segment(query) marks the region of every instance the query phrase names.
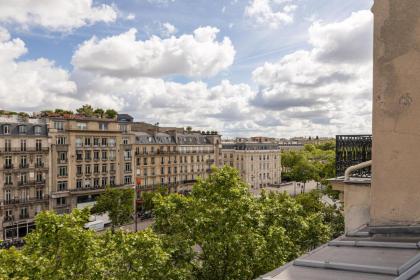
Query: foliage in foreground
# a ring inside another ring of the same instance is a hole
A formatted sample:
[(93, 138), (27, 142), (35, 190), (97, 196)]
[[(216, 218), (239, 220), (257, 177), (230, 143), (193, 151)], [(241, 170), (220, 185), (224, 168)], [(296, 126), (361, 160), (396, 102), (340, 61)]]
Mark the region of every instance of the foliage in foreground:
[(320, 202), (318, 193), (307, 194), (293, 198), (285, 194), (263, 194), (258, 199), (252, 196), (236, 171), (228, 166), (212, 173), (209, 179), (197, 182), (190, 197), (176, 194), (164, 195), (157, 194), (153, 199), (156, 220), (153, 228), (138, 233), (114, 232), (108, 231), (102, 235), (83, 229), (83, 224), (87, 221), (88, 212), (75, 210), (72, 214), (62, 216), (49, 212), (40, 213), (36, 219), (37, 229), (27, 237), (27, 243), (21, 251), (13, 249), (0, 251), (0, 279), (157, 279), (198, 279), (203, 280), (222, 279), (253, 279), (295, 258), (305, 252), (332, 238), (335, 233), (334, 225), (341, 217), (338, 211)]
[(94, 214), (99, 214), (108, 213), (110, 219), (112, 223), (112, 229), (114, 232), (115, 227), (120, 226), (126, 224), (131, 221), (132, 215), (134, 211), (133, 205), (134, 195), (134, 190), (130, 189), (113, 189), (108, 187), (104, 193), (99, 196), (96, 203), (90, 211)]

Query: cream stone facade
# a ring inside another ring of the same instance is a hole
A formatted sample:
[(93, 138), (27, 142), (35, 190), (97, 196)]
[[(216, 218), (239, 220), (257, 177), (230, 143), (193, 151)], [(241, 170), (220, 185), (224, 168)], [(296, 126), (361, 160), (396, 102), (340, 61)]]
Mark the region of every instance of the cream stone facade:
[(375, 225), (390, 224), (412, 224), (420, 222), (420, 208), (418, 203), (420, 196), (418, 185), (420, 178), (420, 173), (417, 169), (420, 165), (420, 152), (418, 144), (420, 140), (420, 80), (417, 76), (420, 72), (420, 53), (418, 47), (420, 43), (420, 2), (413, 0), (396, 1), (388, 0), (376, 1), (372, 10), (375, 18), (374, 49), (374, 82), (373, 105), (373, 153), (371, 223)]
[(133, 163), (130, 129), (129, 124), (124, 123), (120, 124), (117, 120), (86, 118), (72, 118), (52, 117), (47, 119), (51, 149), (50, 158), (51, 208), (60, 213), (67, 213), (78, 206), (78, 204), (94, 201), (96, 196), (105, 190), (106, 186), (117, 187), (128, 187), (133, 185), (132, 167)]
[(15, 116), (0, 116), (0, 215), (1, 219), (0, 230), (0, 239), (10, 238), (27, 235), (25, 234), (34, 227), (34, 216), (41, 211), (49, 209), (49, 196), (50, 192), (49, 171), (50, 167), (49, 156), (49, 145), (47, 133), (47, 125), (44, 121), (36, 119), (28, 119)]
[(192, 132), (180, 132), (176, 130), (161, 132), (156, 132), (156, 130), (141, 131), (135, 132), (135, 142), (134, 146), (135, 154), (135, 173), (137, 186), (140, 192), (152, 190), (160, 186), (164, 186), (168, 187), (170, 191), (177, 191), (190, 190), (191, 186), (199, 178), (205, 179), (210, 174), (212, 165), (217, 165), (220, 147), (221, 136), (216, 133)]
[(53, 210), (60, 214), (69, 212), (73, 209), (92, 203), (108, 186), (112, 188), (137, 188), (138, 203), (141, 203), (141, 192), (155, 189), (159, 186), (167, 187), (171, 191), (181, 191), (190, 190), (193, 183), (199, 178), (207, 178), (213, 165), (218, 165), (221, 154), (221, 136), (216, 132), (190, 132), (180, 128), (160, 128), (154, 125), (134, 122), (132, 117), (123, 114), (114, 119), (87, 117), (80, 115), (61, 115), (50, 114), (37, 118), (23, 118), (15, 116), (0, 116), (0, 239), (11, 239), (24, 237), (34, 226), (34, 216), (42, 210)]
[(274, 142), (257, 142), (243, 139), (239, 141), (222, 142), (222, 157), (223, 165), (228, 165), (237, 168), (243, 180), (250, 185), (251, 188), (260, 188), (278, 185), (281, 183), (281, 158), (279, 145)]

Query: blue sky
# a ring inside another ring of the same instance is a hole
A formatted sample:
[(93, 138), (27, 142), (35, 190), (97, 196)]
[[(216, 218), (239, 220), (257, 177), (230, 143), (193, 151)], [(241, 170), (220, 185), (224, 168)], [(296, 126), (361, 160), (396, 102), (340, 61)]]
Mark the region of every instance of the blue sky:
[[(85, 103), (127, 111), (141, 120), (179, 126), (191, 125), (200, 129), (217, 129), (227, 136), (246, 136), (262, 134), (278, 137), (305, 135), (330, 135), (341, 132), (351, 133), (370, 132), (370, 78), (364, 79), (371, 68), (370, 52), (371, 18), (369, 11), (373, 1), (359, 0), (239, 0), (235, 1), (175, 0), (96, 1), (74, 0), (80, 4), (77, 8), (61, 0), (48, 0), (39, 5), (29, 5), (30, 0), (16, 0), (16, 2), (0, 2), (0, 62), (0, 69), (6, 69), (11, 78), (0, 80), (0, 96), (4, 102), (4, 109), (32, 111), (49, 107), (73, 108)], [(336, 99), (363, 100), (358, 119), (349, 122), (352, 107), (334, 103)], [(201, 27), (208, 44), (202, 45), (199, 39), (193, 39), (194, 30)], [(163, 48), (167, 52), (154, 63), (150, 58)], [(31, 80), (28, 85), (16, 85), (16, 76)], [(182, 48), (185, 59), (173, 55), (173, 48)], [(23, 105), (10, 95), (11, 91), (29, 104)], [(40, 100), (30, 103), (32, 89)], [(141, 67), (152, 61), (152, 70)], [(132, 36), (121, 36), (134, 29)], [(337, 89), (343, 89), (341, 98)], [(118, 65), (120, 61), (126, 61), (125, 65)], [(154, 35), (157, 41), (149, 42)], [(183, 62), (189, 66), (178, 67)], [(330, 82), (314, 83), (321, 80)]]

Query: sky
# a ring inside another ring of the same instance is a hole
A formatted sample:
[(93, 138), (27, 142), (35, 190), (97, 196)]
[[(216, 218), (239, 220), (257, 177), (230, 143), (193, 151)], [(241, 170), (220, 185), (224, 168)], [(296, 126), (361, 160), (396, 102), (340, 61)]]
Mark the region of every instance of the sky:
[(372, 57), (372, 0), (116, 0), (112, 1), (72, 0), (0, 0), (0, 109), (30, 112), (58, 108), (73, 110), (85, 104), (131, 114), (137, 120), (168, 126), (192, 127), (198, 130), (216, 130), (226, 137), (269, 136), (278, 138), (300, 136), (333, 136), (337, 134), (371, 133)]

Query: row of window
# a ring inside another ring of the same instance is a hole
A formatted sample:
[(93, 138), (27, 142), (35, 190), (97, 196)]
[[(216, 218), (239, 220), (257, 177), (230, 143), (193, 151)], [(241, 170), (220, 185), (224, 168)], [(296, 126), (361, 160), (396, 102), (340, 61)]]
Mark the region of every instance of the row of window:
[[(54, 124), (54, 128), (58, 130), (59, 131), (64, 131), (65, 127), (65, 122), (61, 121), (55, 121)], [(104, 131), (108, 130), (108, 123), (106, 122), (99, 122), (98, 124), (98, 128), (93, 130), (100, 130)], [(85, 122), (78, 122), (76, 125), (77, 128), (81, 130), (87, 130), (87, 123)]]
[[(4, 149), (7, 153), (8, 152), (12, 151), (12, 143), (11, 139), (5, 139), (4, 145)], [(24, 139), (20, 139), (20, 151), (27, 151), (28, 145), (27, 146), (29, 140)], [(38, 151), (42, 151), (42, 140), (40, 139), (36, 139), (35, 142), (35, 150)]]
[[(25, 168), (29, 167), (28, 157), (25, 155), (23, 155), (19, 157), (20, 166), (19, 167), (21, 168)], [(6, 168), (11, 168), (13, 165), (13, 157), (11, 156), (5, 156), (4, 160), (4, 164)], [(42, 155), (37, 155), (35, 159), (35, 167), (43, 167), (44, 165), (43, 159)]]
[[(115, 163), (111, 163), (110, 165), (109, 163), (109, 170), (108, 168), (108, 164), (104, 164), (98, 165), (100, 164), (94, 164), (92, 169), (92, 165), (86, 164), (88, 165), (77, 165), (76, 168), (76, 175), (79, 176), (83, 175), (84, 174), (92, 174), (92, 170), (96, 174), (101, 172), (103, 173), (112, 172), (116, 171), (116, 167)], [(131, 165), (125, 166), (126, 170), (130, 170), (131, 172)]]
[[(194, 156), (186, 157), (188, 156), (178, 156), (180, 157), (174, 156), (172, 162), (172, 158), (170, 155), (167, 159), (167, 164), (176, 163), (178, 162), (178, 159), (180, 163), (185, 163), (204, 162), (205, 160), (204, 156), (202, 154), (201, 156), (197, 155), (196, 157)], [(149, 161), (146, 157), (141, 160), (143, 158), (136, 158), (136, 165), (138, 166), (142, 164), (144, 165), (148, 165)], [(150, 164), (155, 164), (155, 158), (151, 156), (150, 160)], [(161, 164), (165, 164), (165, 157), (160, 157), (160, 162)], [(187, 161), (189, 157), (190, 161)]]
[[(18, 133), (21, 134), (27, 134), (28, 132), (28, 126), (23, 124), (18, 126)], [(33, 126), (33, 133), (36, 135), (41, 135), (42, 131), (42, 127), (37, 125)], [(6, 125), (3, 125), (3, 134), (6, 135), (10, 135), (11, 133), (11, 125)]]
[[(160, 184), (169, 184), (173, 183), (174, 184), (178, 182), (179, 182), (177, 178), (178, 177), (161, 177), (160, 180), (156, 180), (155, 178), (149, 179), (145, 178), (139, 181), (137, 185), (140, 186), (156, 186)], [(184, 181), (193, 181), (195, 180), (195, 176), (193, 175), (186, 175), (180, 177), (181, 182)]]
[(176, 152), (178, 151), (182, 153), (194, 152), (201, 153), (205, 152), (210, 153), (214, 153), (214, 151), (213, 147), (201, 147), (203, 146), (197, 147), (187, 147), (181, 146), (183, 147), (171, 146), (159, 146), (159, 148), (153, 146), (149, 147), (146, 146), (141, 148), (139, 147), (136, 148), (136, 154), (143, 154), (165, 152)]
[(116, 139), (112, 137), (110, 138), (89, 137), (88, 137), (77, 137), (75, 143), (77, 148), (78, 147), (88, 147), (92, 146), (97, 147), (101, 146), (106, 147), (115, 147), (116, 145)]
[[(173, 168), (169, 167), (165, 168), (166, 167), (161, 167), (159, 176), (160, 175), (171, 174), (178, 174), (178, 170), (180, 174), (193, 172), (198, 173), (204, 172), (206, 171), (206, 167), (202, 166), (194, 166), (197, 167), (191, 166), (180, 166), (180, 168), (175, 167)], [(154, 176), (156, 175), (155, 168), (147, 169), (149, 168), (144, 168), (142, 174), (138, 168), (137, 175), (141, 176)], [(147, 171), (151, 171), (150, 173)]]
[[(12, 190), (8, 189), (4, 191), (4, 199), (6, 203), (12, 201), (12, 200), (17, 198), (22, 202), (29, 201), (30, 197), (30, 193), (28, 189), (23, 189), (16, 193), (19, 195), (17, 197), (12, 194), (14, 193)], [(42, 188), (38, 188), (35, 192), (35, 198), (39, 200), (44, 198), (44, 191)]]
[[(19, 184), (21, 185), (29, 183), (28, 182), (28, 177), (29, 179), (28, 173), (21, 173), (17, 175), (18, 183)], [(9, 185), (13, 185), (13, 175), (9, 173), (5, 173), (7, 174), (4, 174), (4, 185), (11, 186)], [(45, 181), (45, 176), (43, 172), (36, 172), (35, 177), (35, 182), (38, 183), (44, 183)]]
[[(80, 151), (82, 150), (76, 150), (76, 159), (77, 161), (86, 160), (101, 160), (99, 159), (105, 160), (109, 160), (114, 161), (116, 158), (116, 151), (114, 150), (106, 151), (108, 150), (101, 150), (103, 151), (95, 150), (93, 152), (93, 159), (92, 156), (92, 151), (88, 150)], [(63, 154), (59, 154), (59, 158), (62, 159), (67, 159), (67, 153), (65, 152), (60, 152)], [(123, 155), (125, 159), (130, 158), (131, 161), (131, 153), (128, 153)]]
[[(270, 156), (268, 155), (261, 155), (258, 157), (259, 156), (255, 156), (256, 159), (263, 160), (270, 160)], [(243, 155), (242, 154), (240, 158), (239, 155), (237, 155), (236, 160), (240, 160), (243, 161), (244, 159)], [(234, 154), (229, 154), (229, 158), (232, 159), (234, 158)], [(224, 153), (224, 158), (226, 159), (228, 158), (228, 154)], [(252, 154), (250, 158), (252, 162), (254, 160), (254, 156)], [(275, 154), (274, 157), (275, 161), (277, 158), (277, 157)]]

